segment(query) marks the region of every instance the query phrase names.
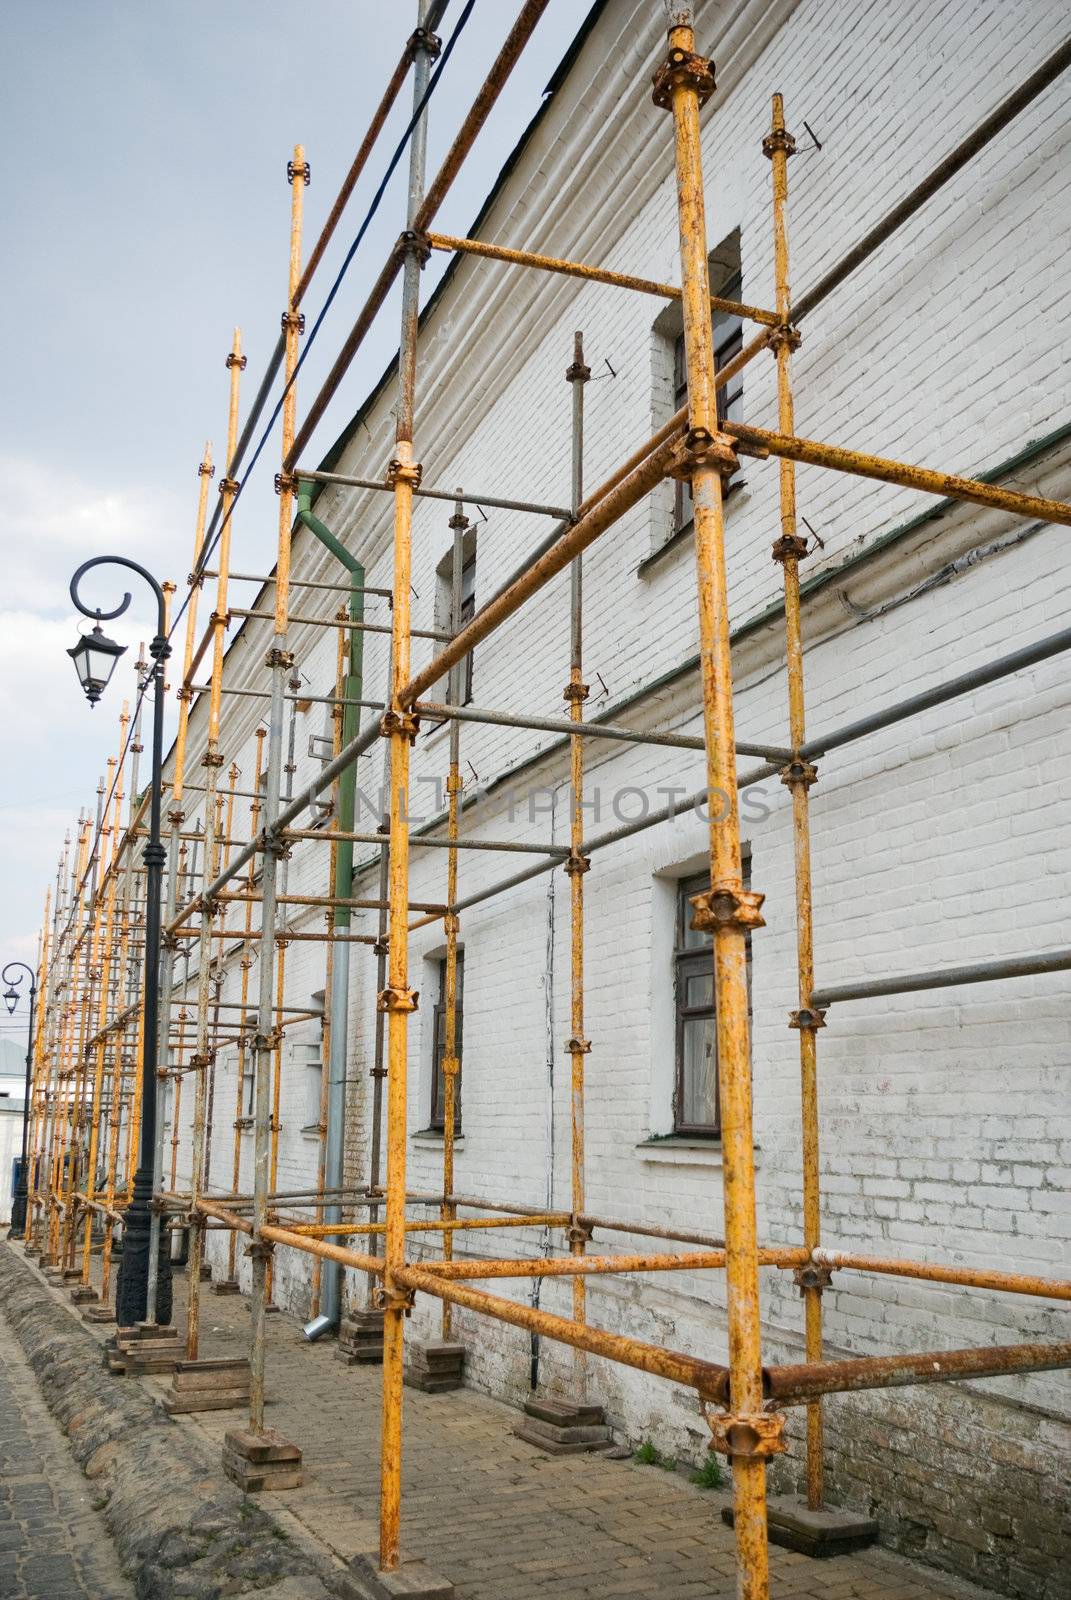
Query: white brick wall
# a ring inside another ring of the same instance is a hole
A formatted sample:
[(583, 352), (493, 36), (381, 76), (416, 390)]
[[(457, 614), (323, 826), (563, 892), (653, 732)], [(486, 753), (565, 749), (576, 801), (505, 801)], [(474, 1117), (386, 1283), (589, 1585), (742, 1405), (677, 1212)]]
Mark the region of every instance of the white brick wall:
[[(794, 368), (800, 433), (950, 470), (986, 471), (1069, 420), (1060, 367), (1066, 329), (1067, 127), (1055, 85), (808, 320)], [(841, 1006), (819, 1038), (824, 1238), (829, 1246), (1066, 1276), (1071, 1250), (1068, 985), (1051, 976)], [(812, 794), (818, 984), (1050, 949), (1066, 943), (1069, 736), (1065, 658), (1060, 657), (831, 755)], [(790, 164), (792, 283), (805, 290), (1053, 47), (1064, 28), (1062, 8), (1042, 0), (861, 7), (848, 0), (788, 0), (777, 8), (701, 4), (698, 37), (719, 62), (719, 92), (704, 115), (709, 242), (741, 228), (745, 300), (772, 303), (768, 165), (760, 151), (772, 89), (781, 89), (802, 153)], [(829, 578), (806, 602), (808, 728), (815, 735), (1063, 626), (1068, 600), (1066, 533), (960, 507), (885, 548), (884, 536), (934, 503), (901, 488), (800, 468), (800, 510), (825, 541), (805, 572)], [(654, 299), (466, 259), (438, 301), (421, 344), (415, 445), (428, 482), (564, 503), (568, 497), (570, 393), (562, 378), (579, 327), (597, 380), (587, 387), (586, 476), (593, 487), (665, 417), (666, 397), (652, 386)], [(592, 1211), (719, 1231), (719, 1157), (636, 1148), (670, 1127), (672, 879), (702, 862), (706, 829), (688, 814), (597, 854), (587, 879), (587, 1197)], [(613, 0), (481, 228), (484, 236), (672, 280), (678, 273), (669, 121), (649, 103), (648, 76), (661, 51), (660, 7)], [(465, 913), (464, 1138), (457, 1151), (457, 1190), (569, 1205), (568, 888), (555, 872)], [(792, 842), (787, 792), (774, 779), (746, 810), (754, 886), (765, 892), (767, 927), (754, 938), (754, 1087), (761, 1237), (796, 1243), (801, 1229), (798, 1044), (785, 1019), (796, 998)], [(661, 538), (658, 503), (637, 507), (585, 556), (585, 677), (596, 690), (590, 710), (619, 702), (696, 654), (694, 572), (687, 542), (640, 577), (635, 568)], [(843, 1274), (824, 1301), (830, 1349), (868, 1353), (1061, 1337), (1067, 1313), (1051, 1302)], [(750, 461), (727, 518), (740, 737), (787, 742), (781, 631), (761, 618), (778, 599), (776, 466)], [(564, 574), (475, 652), (475, 703), (561, 716), (568, 668), (568, 585)], [(462, 768), (484, 788), (551, 746), (515, 783), (540, 788), (541, 815), (510, 811), (502, 782), (464, 821), (487, 836), (566, 840), (568, 763), (551, 735), (465, 724)], [(709, 1275), (591, 1282), (591, 1320), (723, 1360), (723, 1280)], [(594, 1383), (622, 1430), (698, 1454), (707, 1438), (691, 1397), (597, 1362)], [(698, 753), (589, 743), (588, 773), (611, 827), (616, 790), (702, 783)], [(349, 1172), (367, 1175), (375, 957), (355, 947), (352, 960)], [(331, 488), (316, 511), (366, 564), (369, 584), (391, 584), (389, 498)], [(528, 1388), (528, 1336), (459, 1314), (474, 1383), (518, 1399)], [(411, 981), (425, 992), (411, 1027), (409, 1130), (428, 1126), (432, 987), (441, 926), (412, 935)], [(280, 1186), (312, 1181), (317, 1144), (302, 1132), (306, 1087), (291, 1046), (317, 1041), (318, 1025), (302, 1024), (284, 1052)], [(477, 603), (546, 530), (536, 518), (492, 511), (477, 527)], [(413, 518), (414, 626), (434, 627), (435, 569), (450, 546), (449, 507), (422, 499)], [(634, 725), (699, 731), (697, 682), (691, 672), (621, 714)], [(346, 445), (338, 471), (380, 475), (391, 452), (390, 385)], [(801, 1308), (788, 1275), (765, 1273), (762, 1290), (771, 1359), (800, 1349)], [(1064, 1374), (974, 1385), (1067, 1419), (1071, 1389)], [(329, 631), (295, 628), (291, 646), (312, 693), (331, 688), (336, 644)], [(324, 947), (300, 942), (287, 951), (286, 1004), (303, 1006), (324, 983)], [(1014, 485), (1071, 494), (1071, 452), (1055, 447), (1014, 471)], [(218, 1066), (212, 1176), (229, 1182), (234, 1065)], [(226, 749), (250, 784), (257, 702), (229, 700)], [(250, 625), (227, 657), (235, 686), (263, 686), (264, 632)], [(745, 372), (744, 415), (760, 424), (775, 417), (773, 363), (758, 361)], [(524, 862), (473, 852), (461, 856), (461, 895), (507, 876)], [(290, 892), (325, 892), (326, 847), (294, 849)], [(412, 898), (444, 896), (445, 853), (413, 851)], [(293, 543), (297, 576), (337, 581), (339, 569), (303, 529)], [(434, 1190), (441, 1177), (437, 1145), (410, 1138), (410, 1186)], [(317, 770), (305, 747), (325, 723), (317, 705), (296, 717), (296, 786)], [(446, 734), (417, 742), (413, 779), (443, 778)], [(386, 678), (386, 640), (365, 635), (365, 696), (379, 697)], [(277, 1293), (303, 1308), (308, 1265), (282, 1256)], [(378, 791), (383, 759), (378, 746), (359, 763), (359, 786)], [(568, 1354), (543, 1343), (545, 1381), (566, 1381)], [(548, 1281), (540, 1303), (566, 1310), (569, 1286)], [(503, 1235), (522, 1254), (546, 1250), (545, 1237)], [(413, 811), (434, 812), (433, 788), (414, 782)], [(331, 612), (332, 597), (306, 590), (299, 609)], [(355, 893), (375, 895), (375, 864), (357, 877)], [(437, 1327), (438, 1308), (420, 1305), (413, 1327)], [(236, 803), (235, 833), (246, 833), (248, 804)], [(824, 146), (808, 152), (804, 117)]]

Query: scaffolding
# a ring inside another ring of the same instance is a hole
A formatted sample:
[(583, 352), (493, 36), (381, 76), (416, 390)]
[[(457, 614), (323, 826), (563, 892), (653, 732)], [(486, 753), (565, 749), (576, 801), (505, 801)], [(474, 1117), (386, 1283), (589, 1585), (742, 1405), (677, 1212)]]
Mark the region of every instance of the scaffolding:
[[(867, 736), (1068, 650), (1070, 629), (816, 738), (806, 730), (800, 568), (810, 548), (797, 529), (795, 466), (800, 461), (1046, 522), (1071, 525), (1071, 505), (802, 438), (794, 430), (792, 367), (799, 323), (1071, 63), (1066, 43), (805, 296), (791, 297), (787, 222), (789, 161), (796, 149), (777, 93), (761, 148), (770, 161), (775, 307), (759, 308), (710, 295), (699, 112), (715, 90), (712, 63), (696, 51), (689, 8), (672, 5), (666, 58), (654, 76), (654, 99), (672, 124), (679, 221), (680, 287), (431, 230), (442, 203), (547, 3), (526, 0), (434, 179), (425, 181), (427, 106), (444, 0), (420, 0), (418, 23), (303, 271), (303, 204), (310, 168), (299, 145), (292, 157), (288, 286), (281, 338), (241, 433), (239, 333), (230, 348), (226, 471), (209, 525), (210, 446), (202, 459), (171, 774), (158, 1081), (171, 1106), (170, 1152), (157, 1119), (154, 1227), (189, 1233), (184, 1360), (198, 1360), (204, 1239), (211, 1228), (228, 1233), (226, 1289), (237, 1290), (239, 1245), (252, 1257), (248, 1427), (228, 1435), (229, 1457), (274, 1453), (290, 1465), (301, 1452), (265, 1425), (265, 1329), (278, 1250), (310, 1256), (312, 1332), (338, 1324), (343, 1270), (365, 1281), (369, 1314), (382, 1320), (382, 1410), (379, 1572), (391, 1574), (401, 1561), (404, 1323), (418, 1293), (440, 1302), (443, 1342), (457, 1306), (572, 1347), (574, 1401), (591, 1402), (590, 1355), (621, 1363), (695, 1391), (716, 1449), (730, 1459), (740, 1596), (768, 1596), (766, 1463), (786, 1449), (785, 1408), (805, 1406), (807, 1505), (823, 1506), (823, 1396), (854, 1390), (1071, 1367), (1071, 1341), (831, 1360), (823, 1354), (823, 1290), (859, 1271), (1068, 1302), (1068, 1281), (874, 1256), (823, 1247), (817, 1046), (829, 1009), (845, 1001), (1071, 969), (1071, 950), (843, 984), (817, 983), (813, 950), (810, 795), (819, 762)], [(693, 898), (693, 928), (711, 935), (723, 1154), (724, 1236), (590, 1213), (585, 1189), (585, 878), (598, 852), (681, 811), (681, 803), (591, 836), (585, 832), (585, 751), (591, 739), (703, 751), (707, 781), (683, 806), (709, 802), (709, 887)], [(423, 484), (413, 434), (421, 264), (434, 249), (681, 302), (688, 402), (595, 490), (584, 483), (585, 350), (580, 333), (572, 342), (570, 494), (567, 508)], [(130, 1197), (139, 1130), (145, 875), (139, 861), (148, 796), (138, 767), (141, 706), (149, 671), (142, 659), (134, 715), (124, 706), (108, 780), (65, 848), (45, 906), (31, 1106), (28, 1246), (106, 1321), (118, 1227)], [(570, 881), (570, 1206), (568, 1211), (456, 1193), (454, 1167), (459, 941), (465, 911), (560, 866)], [(669, 477), (690, 485), (694, 514), (702, 736), (632, 729), (585, 716), (583, 555), (595, 541)], [(746, 941), (763, 926), (763, 895), (744, 883), (737, 793), (770, 775), (788, 787), (793, 824), (798, 1003), (788, 1022), (799, 1037), (803, 1231), (799, 1244), (767, 1247), (757, 1238)], [(778, 463), (781, 523), (771, 551), (782, 572), (788, 722), (783, 746), (739, 742), (735, 730), (722, 501), (741, 454)], [(304, 294), (411, 66), (413, 91), (406, 226), (300, 426), (296, 390)], [(464, 836), (461, 732), (467, 723), (558, 733), (569, 755), (569, 845)], [(528, 717), (462, 703), (464, 660), (557, 575), (570, 573), (566, 717)], [(304, 467), (303, 452), (396, 279), (402, 282), (395, 449), (381, 481)], [(591, 1275), (724, 1271), (729, 1355), (725, 1365), (591, 1325), (585, 1295)], [(444, 933), (442, 1185), (435, 1193), (410, 1189), (406, 1174), (410, 932), (434, 922)], [(286, 1004), (287, 949), (303, 939), (325, 946), (324, 1056), (314, 1181), (303, 1189), (279, 1189), (283, 1043), (287, 1028), (322, 1014)], [(230, 571), (240, 465), (280, 367), (284, 377), (277, 561), (270, 576)], [(343, 1157), (351, 949), (375, 958), (376, 990), (368, 1183), (347, 1189)], [(468, 621), (461, 606), (468, 504), (530, 511), (553, 525), (529, 558)], [(362, 565), (311, 509), (316, 485), (349, 485), (389, 495), (393, 509), (393, 584), (369, 589)], [(418, 496), (450, 507), (449, 628), (421, 632), (411, 627), (411, 520)], [(762, 1271), (791, 1272), (803, 1296), (805, 1363), (774, 1366), (763, 1361), (758, 1296)], [(412, 836), (405, 801), (420, 725), (448, 723), (445, 817)], [(760, 429), (721, 416), (717, 392), (764, 351), (776, 360), (778, 428)], [(227, 631), (232, 619), (271, 624), (267, 688), (239, 690), (223, 681)], [(296, 705), (320, 698), (331, 708), (331, 754), (312, 783), (292, 794)], [(288, 634), (298, 623), (334, 633), (334, 693), (305, 695)], [(218, 1053), (236, 1050), (233, 1161), (221, 1184), (210, 1180)], [(356, 829), (355, 762), (382, 740), (389, 808), (374, 833)], [(474, 1287), (473, 1283), (565, 1276), (573, 1283), (569, 1318)], [(458, 1236), (531, 1227), (562, 1243), (542, 1256), (454, 1254)], [(264, 701), (249, 787), (225, 736), (225, 695)], [(295, 525), (307, 528), (346, 570), (338, 586), (293, 578), (290, 543)], [(463, 850), (533, 855), (534, 861), (478, 892), (459, 891)], [(727, 308), (759, 329), (736, 358), (716, 369), (710, 310)], [(413, 850), (446, 851), (442, 902), (410, 897)], [(380, 701), (365, 699), (363, 635), (389, 632), (389, 678)], [(327, 893), (289, 892), (288, 860), (295, 848), (318, 860)], [(187, 780), (190, 716), (207, 707), (203, 783)], [(379, 874), (375, 895), (354, 895), (354, 845), (370, 846)], [(230, 580), (270, 585), (270, 611), (232, 606)], [(170, 1294), (151, 1248), (150, 1322), (170, 1322)], [(189, 1186), (179, 1188), (180, 1110), (193, 1094)], [(593, 1251), (595, 1232), (664, 1244), (645, 1252)], [(241, 1131), (253, 1118), (253, 1190), (242, 1191)], [(198, 596), (215, 579), (215, 609), (198, 635)], [(412, 1260), (409, 1237), (441, 1241), (437, 1259)], [(430, 637), (431, 661), (414, 671), (410, 642)], [(355, 910), (377, 913), (375, 935), (352, 931)], [(239, 999), (224, 1000), (228, 963), (238, 961)], [(249, 803), (247, 836), (237, 838), (235, 800)], [(337, 596), (333, 615), (312, 614), (322, 591)], [(309, 612), (291, 611), (291, 589), (310, 591)], [(365, 599), (389, 606), (389, 621), (366, 618)], [(99, 1301), (89, 1276), (95, 1249), (103, 1261)]]

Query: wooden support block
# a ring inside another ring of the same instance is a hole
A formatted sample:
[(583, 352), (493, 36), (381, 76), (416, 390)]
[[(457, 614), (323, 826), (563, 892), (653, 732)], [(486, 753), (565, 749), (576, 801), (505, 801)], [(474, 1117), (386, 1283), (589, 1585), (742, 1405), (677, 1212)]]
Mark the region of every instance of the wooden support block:
[(211, 1358), (199, 1361), (180, 1361), (174, 1369), (171, 1393), (164, 1398), (164, 1409), (171, 1415), (203, 1411), (247, 1407), (250, 1399), (250, 1366), (247, 1358)]
[(525, 1404), (523, 1417), (512, 1429), (516, 1436), (534, 1445), (549, 1455), (563, 1455), (605, 1450), (612, 1445), (613, 1440), (601, 1406), (581, 1404), (554, 1398), (532, 1395)]
[(361, 1588), (350, 1591), (355, 1595), (359, 1593), (375, 1600), (453, 1600), (455, 1589), (452, 1583), (435, 1573), (421, 1560), (403, 1558), (396, 1570), (387, 1573), (380, 1570), (378, 1552), (367, 1552), (354, 1557), (350, 1564), (350, 1570)]
[(336, 1353), (336, 1358), (350, 1365), (358, 1363), (381, 1363), (383, 1347), (383, 1311), (356, 1311), (340, 1322)]
[(236, 1279), (225, 1279), (214, 1282), (212, 1286), (212, 1292), (218, 1295), (232, 1295), (240, 1293), (240, 1285)]
[(268, 1428), (259, 1434), (246, 1430), (232, 1430), (225, 1435), (222, 1456), (222, 1463), (225, 1474), (247, 1493), (298, 1487), (303, 1482), (301, 1449), (273, 1430)]
[(463, 1387), (466, 1349), (463, 1344), (441, 1341), (433, 1341), (426, 1343), (414, 1342), (407, 1347), (408, 1358), (404, 1375), (406, 1385), (431, 1393), (447, 1392)]

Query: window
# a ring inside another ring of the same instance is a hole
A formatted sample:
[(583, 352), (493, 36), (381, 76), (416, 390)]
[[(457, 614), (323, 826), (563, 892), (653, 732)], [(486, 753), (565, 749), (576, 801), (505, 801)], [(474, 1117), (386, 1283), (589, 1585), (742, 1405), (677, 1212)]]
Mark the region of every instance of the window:
[[(255, 1112), (255, 1053), (250, 1043), (240, 1050), (239, 1059), (242, 1078), (242, 1092), (241, 1101), (243, 1108), (242, 1119), (253, 1119)], [(251, 1031), (256, 1028), (256, 1017), (247, 1018), (247, 1023)]]
[[(715, 368), (720, 369), (743, 349), (743, 325), (741, 317), (722, 311), (715, 311), (712, 316)], [(718, 424), (731, 420), (742, 420), (743, 373), (716, 391)], [(688, 395), (684, 335), (682, 330), (674, 341), (674, 411), (686, 404)], [(676, 487), (673, 528), (674, 537), (692, 527), (693, 520), (691, 488), (687, 482), (677, 482)], [(719, 280), (712, 275), (712, 292), (726, 299), (740, 300), (742, 285), (741, 273), (737, 270), (717, 287), (713, 287)], [(734, 487), (734, 480), (730, 480), (726, 490)]]
[(294, 1052), (302, 1064), (304, 1081), (304, 1111), (302, 1132), (319, 1134), (320, 1126), (323, 1073), (322, 1053), (319, 1045), (297, 1045)]
[[(676, 1063), (673, 1105), (674, 1132), (681, 1135), (719, 1137), (720, 1131), (712, 935), (691, 929), (693, 910), (689, 898), (710, 889), (708, 873), (681, 880), (678, 886), (674, 968), (676, 1028)], [(748, 991), (750, 996), (751, 964), (751, 934), (746, 939)], [(749, 881), (748, 861), (745, 857), (744, 880)]]
[[(460, 597), (460, 626), (464, 627), (475, 616), (476, 552), (475, 528), (470, 527), (463, 533)], [(434, 625), (436, 630), (447, 633), (453, 631), (453, 552), (452, 547), (438, 563), (436, 570), (436, 586), (434, 612)], [(451, 675), (438, 681), (429, 699), (451, 700), (451, 683), (456, 684), (456, 701), (460, 704), (469, 704), (473, 697), (473, 651), (456, 666), (456, 680)]]
[[(433, 1016), (433, 1060), (432, 1093), (430, 1125), (433, 1129), (441, 1131), (445, 1128), (445, 1084), (443, 1070), (445, 1046), (446, 998), (446, 957), (439, 960), (439, 978), (438, 995)], [(463, 950), (457, 951), (457, 991), (455, 1011), (455, 1054), (460, 1066), (455, 1082), (454, 1129), (456, 1135), (461, 1129), (461, 1070), (463, 1022), (464, 958)]]

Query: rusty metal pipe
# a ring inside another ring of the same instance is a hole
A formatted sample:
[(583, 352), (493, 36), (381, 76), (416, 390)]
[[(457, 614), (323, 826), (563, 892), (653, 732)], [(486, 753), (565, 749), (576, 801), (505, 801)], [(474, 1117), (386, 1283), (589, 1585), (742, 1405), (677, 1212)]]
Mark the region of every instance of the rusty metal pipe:
[[(420, 700), (416, 702), (413, 709), (424, 716), (559, 733), (574, 737), (581, 737), (696, 750), (702, 750), (706, 747), (702, 736), (627, 729), (610, 723), (588, 722), (577, 726), (569, 718), (553, 718), (511, 713), (467, 705), (451, 705)], [(739, 754), (763, 757), (769, 760), (789, 761), (794, 753), (791, 748), (738, 742), (736, 748)]]
[[(681, 299), (681, 288), (640, 277), (591, 266), (586, 264), (488, 243), (482, 240), (429, 233), (426, 240), (433, 250), (465, 253), (518, 265), (525, 265), (550, 272), (624, 288), (665, 299)], [(772, 328), (777, 326), (782, 319), (774, 312), (717, 296), (710, 295), (711, 309), (758, 322)]]
[(814, 1263), (833, 1269), (849, 1269), (1026, 1295), (1071, 1301), (1071, 1282), (1034, 1275), (1013, 1273), (980, 1268), (963, 1268), (925, 1262), (872, 1256), (849, 1251), (817, 1249), (812, 1252)]
[[(415, 498), (429, 498), (453, 503), (472, 504), (478, 507), (516, 511), (548, 516), (568, 522), (572, 514), (565, 508), (519, 499), (513, 499), (461, 490), (455, 491), (422, 486), (414, 490)], [(392, 489), (389, 482), (324, 471), (299, 468), (294, 475), (300, 479), (390, 493)]]
[[(527, 1259), (469, 1259), (423, 1263), (421, 1269), (447, 1280), (571, 1277), (628, 1273), (721, 1270), (727, 1265), (727, 1251), (715, 1249), (701, 1252), (639, 1254), (629, 1255), (552, 1257)], [(805, 1247), (758, 1250), (758, 1265), (783, 1268), (804, 1265), (810, 1258), (810, 1253)]]
[(852, 1000), (877, 997), (1071, 970), (1071, 948), (1038, 955), (1003, 959), (969, 965), (816, 989), (812, 996), (813, 1006), (822, 1008)]
[(827, 1393), (842, 1393), (923, 1383), (999, 1376), (1012, 1373), (1054, 1370), (1071, 1366), (1071, 1342), (1051, 1344), (1030, 1344), (973, 1349), (943, 1350), (906, 1355), (884, 1356), (770, 1367), (766, 1369), (765, 1384), (768, 1397), (782, 1404), (796, 1404)]

